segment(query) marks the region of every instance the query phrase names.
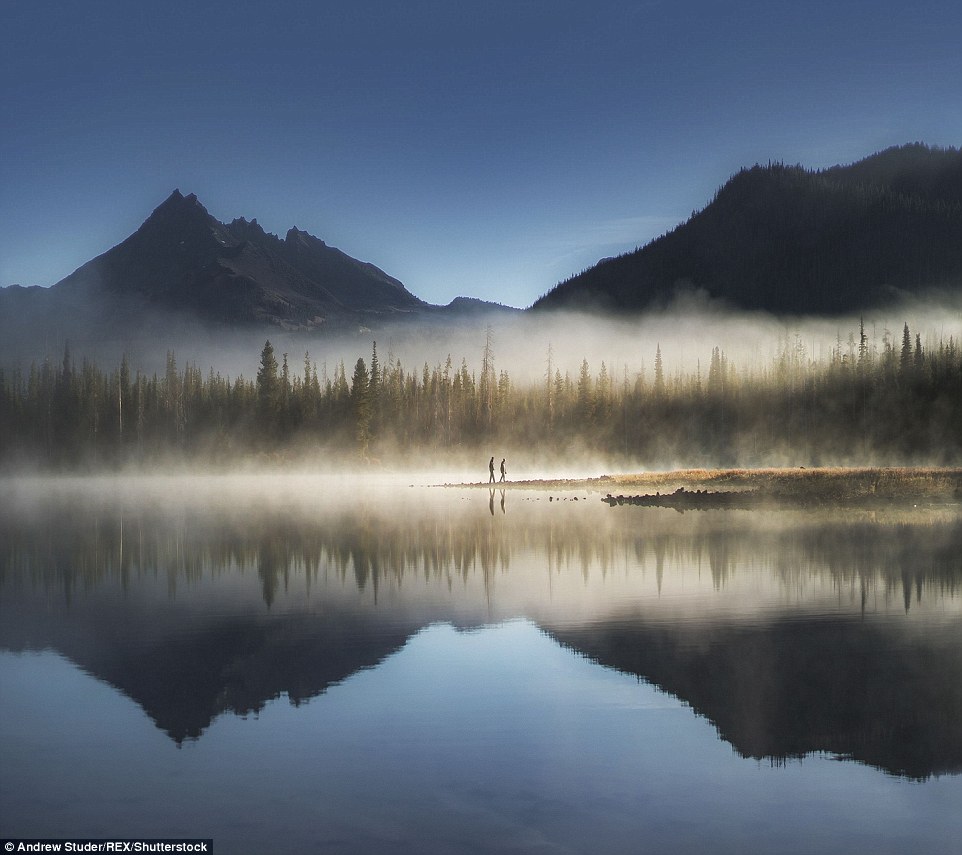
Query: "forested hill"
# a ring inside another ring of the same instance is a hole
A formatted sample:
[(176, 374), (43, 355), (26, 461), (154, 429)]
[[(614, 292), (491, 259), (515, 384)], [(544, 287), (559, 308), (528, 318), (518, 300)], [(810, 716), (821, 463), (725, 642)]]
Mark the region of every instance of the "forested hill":
[(573, 307), (622, 312), (641, 310), (668, 303), (681, 291), (699, 291), (737, 307), (786, 314), (839, 314), (879, 306), (897, 296), (941, 289), (962, 292), (962, 151), (914, 144), (886, 150), (852, 165), (816, 171), (776, 163), (744, 169), (727, 182), (704, 209), (666, 235), (633, 252), (604, 261), (555, 287), (533, 305), (535, 310)]

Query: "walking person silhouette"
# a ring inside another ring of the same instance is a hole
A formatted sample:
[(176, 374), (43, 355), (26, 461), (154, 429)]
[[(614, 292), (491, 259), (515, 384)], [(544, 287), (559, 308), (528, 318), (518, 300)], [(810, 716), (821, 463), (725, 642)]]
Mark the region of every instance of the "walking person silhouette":
[(500, 482), (505, 482), (506, 476), (506, 472), (505, 459), (502, 459), (500, 466)]
[(489, 462), (489, 483), (495, 483), (494, 466), (494, 457), (492, 456)]

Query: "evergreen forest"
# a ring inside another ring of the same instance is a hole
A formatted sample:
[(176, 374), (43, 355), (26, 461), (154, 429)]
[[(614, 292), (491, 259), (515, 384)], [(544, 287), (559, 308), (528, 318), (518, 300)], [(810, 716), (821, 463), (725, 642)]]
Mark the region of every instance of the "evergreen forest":
[(536, 462), (563, 463), (587, 455), (615, 466), (647, 468), (746, 466), (891, 465), (959, 465), (962, 461), (962, 347), (953, 337), (926, 347), (906, 323), (901, 338), (887, 336), (880, 346), (870, 345), (863, 327), (838, 342), (828, 358), (814, 359), (799, 339), (787, 340), (768, 365), (745, 370), (714, 347), (710, 363), (692, 372), (670, 371), (669, 356), (658, 347), (652, 373), (583, 361), (576, 375), (556, 368), (550, 347), (540, 382), (514, 382), (508, 369), (495, 367), (490, 328), (480, 366), (452, 359), (410, 370), (392, 356), (382, 362), (375, 343), (350, 366), (339, 361), (331, 376), (305, 353), (296, 367), (266, 341), (255, 376), (233, 378), (190, 364), (181, 365), (170, 351), (163, 374), (134, 371), (125, 357), (117, 366), (103, 367), (64, 351), (62, 360), (0, 371), (0, 460), (6, 467), (72, 471), (177, 462), (226, 468), (247, 463), (426, 466), (471, 455), (484, 463), (492, 452)]

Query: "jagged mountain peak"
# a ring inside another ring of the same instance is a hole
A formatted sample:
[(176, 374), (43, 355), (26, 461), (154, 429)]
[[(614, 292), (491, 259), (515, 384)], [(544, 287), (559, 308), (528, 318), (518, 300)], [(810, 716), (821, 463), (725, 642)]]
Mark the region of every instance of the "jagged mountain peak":
[(160, 233), (165, 233), (172, 239), (178, 232), (194, 230), (206, 233), (213, 233), (222, 244), (227, 239), (224, 226), (212, 217), (194, 193), (185, 196), (176, 188), (151, 214), (134, 235), (145, 233), (151, 235), (150, 240), (157, 240)]
[(200, 202), (195, 194), (191, 193), (185, 196), (179, 189), (175, 188), (167, 198), (154, 210), (153, 214), (175, 211), (190, 211), (199, 209), (206, 214), (206, 209)]
[(293, 227), (284, 240), (264, 230), (256, 219), (237, 218), (226, 224), (213, 217), (193, 192), (186, 195), (176, 188), (128, 238), (53, 286), (57, 292), (92, 299), (147, 301), (148, 306), (194, 315), (203, 320), (221, 323), (271, 323), (287, 328), (313, 328), (330, 320), (411, 311), (424, 305), (397, 280), (370, 264), (353, 258), (304, 231)]
[(238, 240), (245, 241), (251, 241), (257, 243), (267, 240), (277, 240), (277, 236), (265, 231), (255, 218), (248, 221), (245, 217), (240, 217), (233, 220), (228, 224), (227, 228)]
[(288, 244), (298, 243), (304, 246), (311, 246), (328, 247), (324, 241), (309, 233), (300, 229), (295, 226), (288, 230), (285, 240)]

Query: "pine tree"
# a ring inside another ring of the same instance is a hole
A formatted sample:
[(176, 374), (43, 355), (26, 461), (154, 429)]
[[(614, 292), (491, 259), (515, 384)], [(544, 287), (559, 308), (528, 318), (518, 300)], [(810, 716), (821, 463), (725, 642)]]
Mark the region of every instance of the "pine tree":
[(912, 359), (913, 355), (912, 346), (912, 342), (909, 328), (906, 321), (903, 330), (903, 337), (900, 358), (900, 369), (904, 374), (912, 365)]
[(656, 395), (661, 396), (665, 391), (662, 356), (659, 343), (656, 347), (656, 353), (654, 367), (654, 390)]
[(607, 369), (605, 362), (602, 361), (597, 381), (595, 395), (594, 394), (596, 416), (601, 419), (607, 419), (610, 414), (613, 391), (612, 382)]
[(589, 367), (587, 360), (583, 359), (579, 374), (579, 378), (577, 386), (577, 398), (578, 414), (580, 418), (587, 421), (593, 417), (594, 411), (594, 402), (593, 385)]
[(368, 395), (370, 411), (370, 430), (371, 436), (375, 436), (379, 429), (381, 417), (381, 370), (378, 358), (376, 340), (372, 344), (372, 353), (368, 384)]
[(367, 368), (363, 358), (358, 358), (353, 374), (350, 393), (355, 423), (355, 437), (361, 452), (366, 453), (370, 438), (370, 428), (371, 414), (369, 376)]
[(301, 388), (301, 400), (300, 409), (302, 419), (311, 424), (316, 416), (320, 392), (316, 374), (316, 367), (312, 368), (309, 352), (305, 350), (304, 359), (304, 379)]
[(120, 444), (123, 444), (124, 434), (124, 409), (125, 403), (129, 409), (130, 389), (130, 368), (128, 356), (124, 353), (122, 359), (118, 379), (118, 435)]
[(282, 359), (282, 368), (280, 380), (280, 391), (278, 408), (279, 412), (279, 422), (285, 434), (290, 427), (291, 417), (291, 399), (292, 385), (287, 353), (284, 353)]
[(486, 338), (482, 358), (482, 366), (479, 390), (479, 396), (484, 425), (490, 430), (493, 424), (496, 390), (496, 378), (494, 364), (493, 337), (493, 328), (489, 325), (486, 330)]
[(278, 366), (273, 347), (268, 339), (261, 353), (261, 358), (256, 381), (257, 385), (258, 399), (262, 404), (273, 407), (276, 402), (278, 387)]
[(256, 381), (258, 414), (263, 428), (270, 430), (277, 424), (277, 420), (279, 401), (279, 389), (278, 366), (273, 347), (268, 339), (262, 351), (260, 365), (257, 374)]
[(547, 353), (547, 365), (545, 379), (545, 385), (547, 417), (547, 425), (549, 434), (553, 428), (555, 417), (554, 371), (553, 366), (553, 351), (551, 343), (549, 341)]

